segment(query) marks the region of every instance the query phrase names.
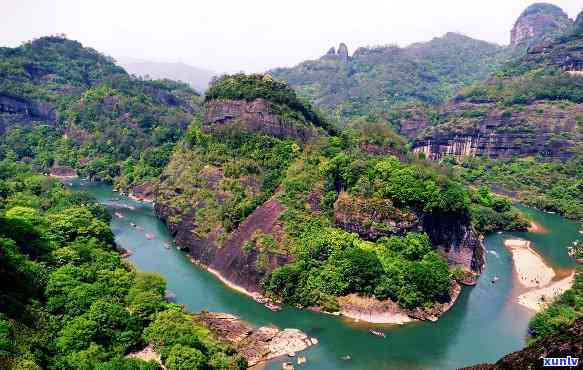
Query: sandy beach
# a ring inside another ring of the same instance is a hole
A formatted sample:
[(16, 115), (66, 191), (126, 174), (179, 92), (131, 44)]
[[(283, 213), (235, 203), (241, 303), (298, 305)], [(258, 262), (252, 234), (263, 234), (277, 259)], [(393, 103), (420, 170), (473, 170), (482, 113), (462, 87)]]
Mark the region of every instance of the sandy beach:
[(508, 248), (512, 255), (515, 270), (517, 274), (518, 280), (523, 287), (534, 288), (546, 286), (551, 282), (555, 275), (554, 270), (547, 265), (542, 258), (532, 247), (530, 241), (519, 239), (508, 239), (504, 241), (504, 245)]
[(522, 305), (530, 309), (538, 312), (567, 290), (573, 285), (574, 277), (574, 272), (571, 275), (558, 281), (553, 282), (547, 286), (542, 288), (532, 290), (520, 295), (518, 298), (518, 302)]
[(574, 278), (574, 273), (567, 277), (560, 280), (554, 280), (556, 276), (555, 271), (549, 266), (545, 262), (541, 256), (533, 249), (530, 241), (519, 239), (508, 239), (503, 242), (511, 253), (513, 258), (514, 268), (520, 285), (530, 289), (526, 292), (521, 294), (518, 298), (518, 302), (525, 307), (535, 311), (539, 311), (561, 294), (572, 286)]

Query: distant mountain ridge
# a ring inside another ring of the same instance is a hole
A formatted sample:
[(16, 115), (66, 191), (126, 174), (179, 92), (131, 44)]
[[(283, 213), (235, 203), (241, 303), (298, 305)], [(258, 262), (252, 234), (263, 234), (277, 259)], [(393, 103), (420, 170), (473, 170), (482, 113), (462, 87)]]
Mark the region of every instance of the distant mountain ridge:
[(427, 42), (413, 44), (404, 48), (394, 46), (360, 47), (350, 57), (345, 44), (341, 43), (337, 51), (333, 47), (322, 57), (316, 60), (306, 61), (292, 68), (278, 68), (271, 71), (274, 77), (286, 80), (298, 90), (300, 94), (312, 100), (316, 105), (341, 121), (345, 121), (353, 117), (371, 114), (382, 116), (397, 106), (413, 102), (421, 102), (434, 105), (440, 104), (451, 97), (463, 86), (486, 78), (500, 63), (505, 56), (504, 49), (497, 45), (454, 33), (448, 33), (442, 36)]
[(148, 76), (153, 79), (169, 79), (186, 83), (199, 92), (205, 92), (211, 80), (218, 73), (202, 68), (196, 67), (180, 62), (157, 62), (126, 58), (121, 58), (116, 62), (121, 66), (129, 73), (137, 76), (144, 77)]

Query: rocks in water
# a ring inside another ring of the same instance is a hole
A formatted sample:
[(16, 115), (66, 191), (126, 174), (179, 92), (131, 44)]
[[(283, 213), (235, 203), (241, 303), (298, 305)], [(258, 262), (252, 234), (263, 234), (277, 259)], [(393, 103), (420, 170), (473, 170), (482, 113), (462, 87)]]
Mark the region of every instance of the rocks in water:
[(310, 338), (304, 333), (297, 329), (287, 329), (281, 330), (275, 327), (262, 327), (256, 328), (232, 315), (224, 313), (201, 313), (197, 318), (203, 323), (220, 338), (234, 345), (243, 356), (247, 359), (249, 366), (264, 362), (271, 359), (287, 355), (294, 354), (305, 349), (314, 344), (313, 342), (314, 338)]

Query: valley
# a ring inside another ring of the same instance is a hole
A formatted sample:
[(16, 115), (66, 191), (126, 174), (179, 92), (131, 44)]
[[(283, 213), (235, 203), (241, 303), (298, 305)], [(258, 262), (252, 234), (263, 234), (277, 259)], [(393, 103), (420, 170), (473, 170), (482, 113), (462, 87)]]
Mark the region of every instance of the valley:
[(265, 72), (221, 74), (177, 64), (120, 62), (62, 34), (40, 37), (13, 47), (0, 48), (0, 369), (147, 370), (277, 368), (292, 369), (425, 369), (538, 367), (543, 356), (580, 356), (583, 352), (581, 338), (583, 271), (580, 266), (583, 206), (583, 10), (573, 19), (555, 4), (535, 3), (523, 10), (509, 31), (510, 45), (502, 46), (453, 32), (401, 48), (393, 45), (360, 47), (352, 53), (344, 41), (319, 58)]

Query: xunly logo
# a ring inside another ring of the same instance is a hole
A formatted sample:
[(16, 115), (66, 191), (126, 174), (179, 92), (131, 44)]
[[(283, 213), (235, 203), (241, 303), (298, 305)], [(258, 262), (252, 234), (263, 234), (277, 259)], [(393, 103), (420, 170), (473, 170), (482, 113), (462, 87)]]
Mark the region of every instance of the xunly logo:
[(546, 367), (560, 367), (571, 366), (576, 367), (578, 364), (579, 358), (574, 358), (570, 356), (566, 356), (568, 357), (560, 358), (543, 358), (543, 366)]

